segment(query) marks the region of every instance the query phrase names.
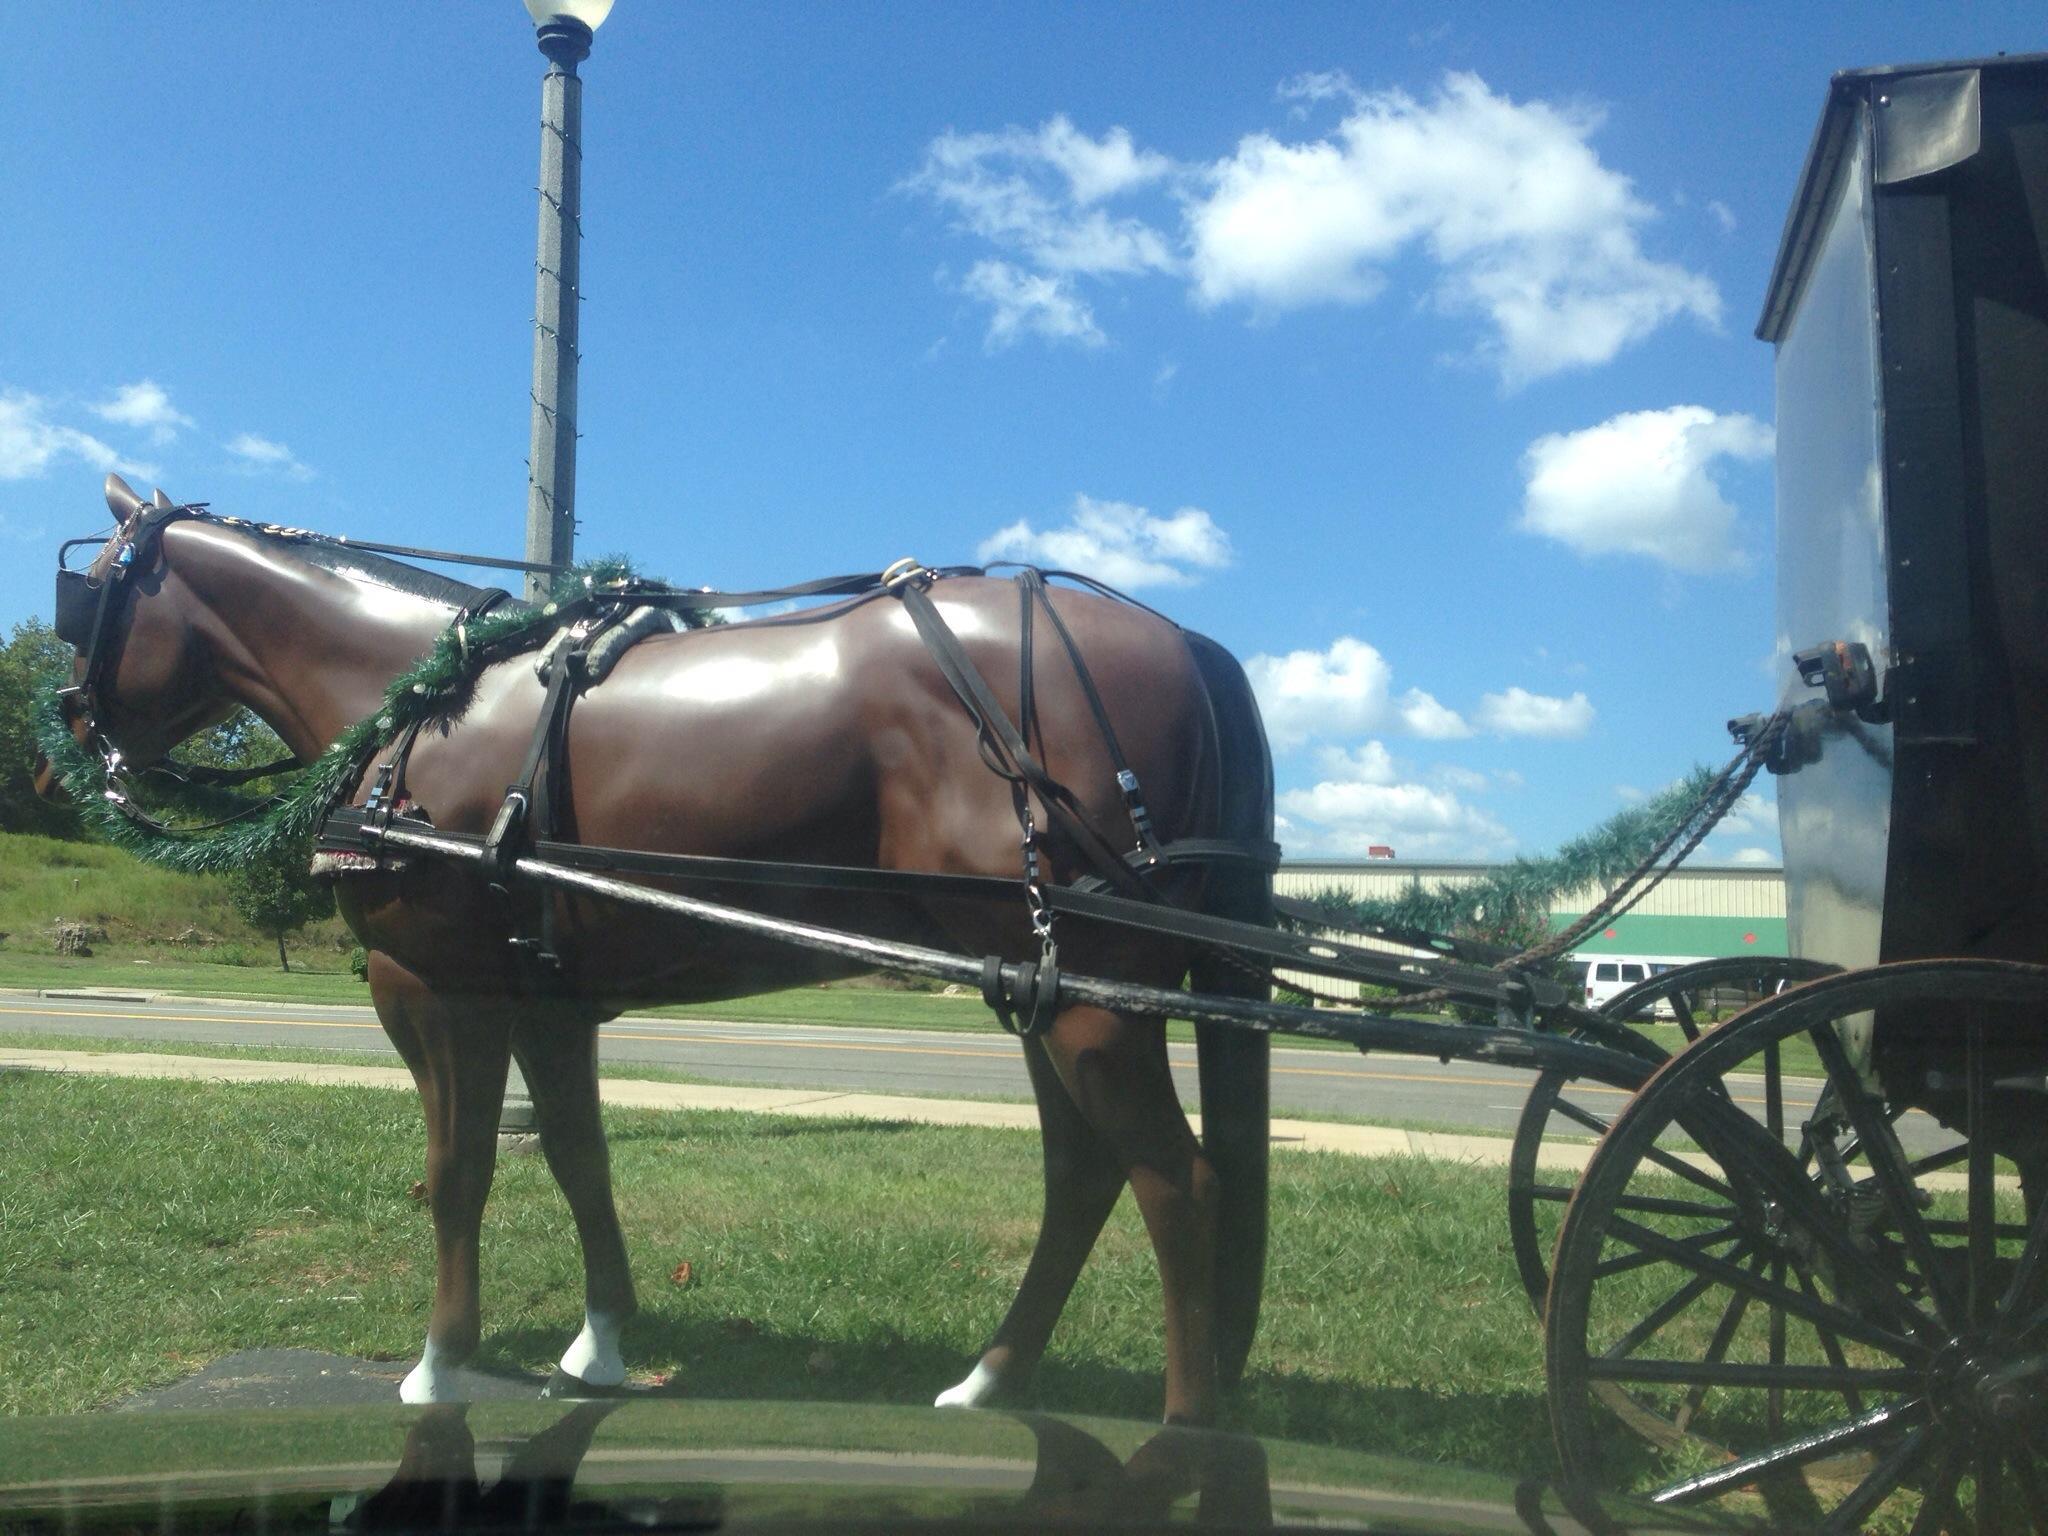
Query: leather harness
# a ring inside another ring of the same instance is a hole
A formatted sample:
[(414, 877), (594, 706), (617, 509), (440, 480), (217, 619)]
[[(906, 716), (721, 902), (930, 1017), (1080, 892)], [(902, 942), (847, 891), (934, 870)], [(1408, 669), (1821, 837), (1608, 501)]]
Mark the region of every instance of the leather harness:
[[(513, 941), (536, 990), (560, 984), (552, 898), (542, 896), (535, 911), (513, 895), (513, 863), (528, 853), (575, 867), (666, 877), (922, 897), (961, 896), (1015, 899), (1018, 879), (602, 849), (558, 841), (566, 779), (568, 725), (576, 697), (592, 685), (590, 649), (641, 608), (679, 615), (807, 597), (897, 600), (975, 728), (982, 758), (1010, 786), (1021, 835), (1022, 887), (1039, 947), (1039, 959), (1013, 968), (1016, 980), (1005, 990), (1000, 956), (985, 959), (982, 995), (1006, 1030), (1025, 1036), (1048, 1029), (1060, 1002), (1055, 914), (1102, 920), (1186, 940), (1227, 944), (1281, 964), (1309, 961), (1328, 969), (1327, 947), (1277, 930), (1257, 929), (1169, 906), (1150, 880), (1177, 866), (1237, 861), (1270, 871), (1280, 859), (1271, 840), (1187, 839), (1162, 844), (1080, 648), (1051, 600), (1046, 577), (1058, 576), (1144, 609), (1122, 594), (1077, 573), (1021, 567), (1016, 575), (1020, 620), (1019, 720), (1011, 721), (928, 592), (942, 577), (987, 574), (981, 567), (928, 568), (906, 559), (882, 573), (834, 577), (780, 589), (741, 593), (683, 590), (633, 580), (610, 584), (562, 605), (566, 621), (543, 655), (546, 689), (526, 754), (481, 845), (487, 876), (512, 907)], [(409, 547), (352, 541), (221, 518), (200, 505), (158, 505), (144, 507), (117, 535), (121, 545), (100, 578), (63, 568), (64, 552), (95, 540), (70, 540), (59, 554), (56, 631), (85, 661), (78, 683), (61, 691), (106, 769), (108, 798), (137, 823), (170, 835), (204, 828), (169, 828), (135, 807), (120, 788), (124, 765), (96, 719), (119, 598), (153, 542), (171, 522), (188, 518), (370, 551), (520, 569), (555, 569)], [(1028, 740), (1038, 730), (1034, 652), (1035, 617), (1041, 612), (1071, 667), (1112, 764), (1136, 845), (1123, 851), (1095, 825), (1077, 796), (1048, 772)], [(363, 806), (331, 809), (317, 837), (321, 852), (378, 855), (379, 837), (402, 804), (404, 773), (422, 721), (395, 736), (377, 764)], [(1068, 886), (1046, 884), (1033, 801), (1092, 871)], [(252, 769), (214, 770), (178, 765), (162, 770), (200, 782), (237, 783), (295, 766), (289, 759)], [(455, 632), (511, 598), (494, 588), (467, 604), (450, 623)], [(618, 633), (619, 650), (639, 636)], [(264, 808), (261, 800), (229, 821)]]

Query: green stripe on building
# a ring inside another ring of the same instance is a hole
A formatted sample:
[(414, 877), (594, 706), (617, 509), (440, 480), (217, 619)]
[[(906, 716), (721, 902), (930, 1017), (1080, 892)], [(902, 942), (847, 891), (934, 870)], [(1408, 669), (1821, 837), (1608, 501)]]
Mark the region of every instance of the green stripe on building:
[[(1784, 955), (1789, 952), (1785, 918), (1759, 918), (1647, 915), (1629, 913), (1610, 921), (1576, 946), (1578, 954), (1619, 954), (1682, 958), (1704, 958), (1749, 954)], [(1567, 926), (1581, 914), (1555, 913), (1550, 920), (1558, 930)]]

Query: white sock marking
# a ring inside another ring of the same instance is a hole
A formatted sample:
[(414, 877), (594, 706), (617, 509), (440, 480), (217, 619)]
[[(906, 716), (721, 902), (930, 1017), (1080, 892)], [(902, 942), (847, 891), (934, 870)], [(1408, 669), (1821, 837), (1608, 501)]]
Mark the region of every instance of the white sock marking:
[(621, 1321), (602, 1312), (588, 1312), (584, 1327), (560, 1360), (560, 1369), (567, 1374), (593, 1386), (617, 1386), (623, 1384), (626, 1373), (619, 1347)]
[(452, 1371), (437, 1364), (435, 1347), (429, 1339), (419, 1362), (401, 1383), (399, 1391), (402, 1402), (415, 1405), (454, 1400), (457, 1395)]
[(977, 1362), (970, 1374), (961, 1382), (941, 1393), (935, 1400), (935, 1407), (977, 1408), (984, 1405), (994, 1396), (1000, 1385), (1000, 1377), (983, 1362)]

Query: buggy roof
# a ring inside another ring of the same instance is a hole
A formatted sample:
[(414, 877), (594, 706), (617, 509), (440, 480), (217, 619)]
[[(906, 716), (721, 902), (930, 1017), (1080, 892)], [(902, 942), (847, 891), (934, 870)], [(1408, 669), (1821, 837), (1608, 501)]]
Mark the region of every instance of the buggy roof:
[[(1978, 72), (2048, 68), (2048, 52), (1842, 70), (1832, 76), (1783, 229), (1756, 335), (1771, 344), (1783, 339), (1815, 248), (1854, 123), (1857, 107), (1879, 83), (1938, 85), (1942, 76), (1972, 85)], [(1886, 126), (1889, 148), (1923, 174), (1974, 154), (1977, 147), (1972, 113), (1966, 143), (1949, 138), (1957, 125), (1952, 115), (1937, 110), (1932, 114), (1901, 114)], [(1897, 179), (1880, 173), (1880, 180)]]

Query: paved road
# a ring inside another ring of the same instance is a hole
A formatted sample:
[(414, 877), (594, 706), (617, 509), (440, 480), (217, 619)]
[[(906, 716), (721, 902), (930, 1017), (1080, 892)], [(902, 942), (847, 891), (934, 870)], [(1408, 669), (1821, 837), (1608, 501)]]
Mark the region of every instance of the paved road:
[[(1018, 1046), (992, 1027), (983, 1034), (633, 1018), (617, 1021), (602, 1030), (602, 1055), (607, 1062), (659, 1065), (715, 1082), (957, 1097), (998, 1096), (1029, 1098), (1029, 1086)], [(1529, 1084), (1526, 1075), (1495, 1068), (1386, 1055), (1363, 1058), (1339, 1052), (1278, 1049), (1274, 1059), (1274, 1112), (1303, 1119), (1329, 1115), (1415, 1122), (1491, 1134), (1511, 1133)], [(0, 994), (0, 1031), (392, 1053), (369, 1009), (179, 1000), (145, 1003)], [(1183, 1097), (1192, 1107), (1197, 1094), (1193, 1047), (1173, 1046), (1172, 1057)], [(1589, 1092), (1618, 1106), (1622, 1096), (1593, 1088)]]

